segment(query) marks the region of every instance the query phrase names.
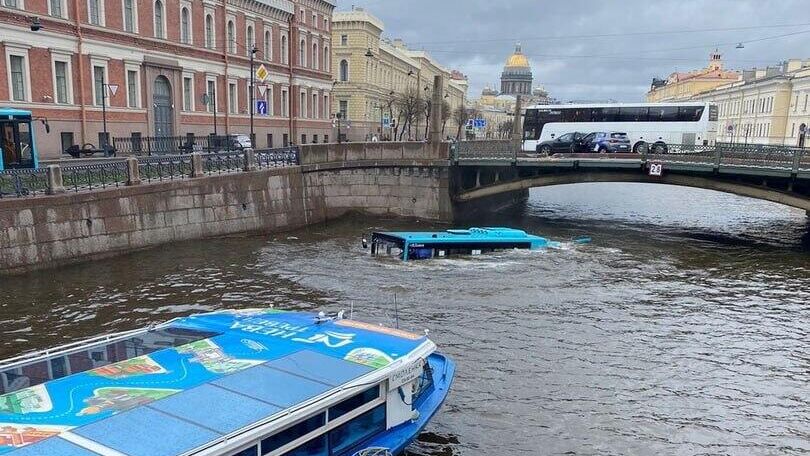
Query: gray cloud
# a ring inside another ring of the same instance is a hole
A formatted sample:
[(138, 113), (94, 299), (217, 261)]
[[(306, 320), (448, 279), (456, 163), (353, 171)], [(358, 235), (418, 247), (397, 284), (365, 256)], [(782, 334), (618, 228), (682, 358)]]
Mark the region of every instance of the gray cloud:
[[(477, 96), (485, 85), (498, 82), (504, 61), (513, 50), (515, 41), (521, 41), (525, 52), (531, 60), (537, 85), (543, 84), (554, 97), (563, 100), (579, 99), (641, 101), (653, 77), (664, 77), (675, 71), (686, 71), (704, 66), (711, 51), (719, 47), (729, 68), (739, 69), (774, 64), (789, 58), (807, 58), (807, 44), (810, 39), (810, 3), (806, 0), (450, 0), (339, 0), (339, 9), (350, 9), (352, 4), (364, 7), (386, 23), (386, 36), (402, 38), (415, 48), (427, 50), (443, 65), (461, 70), (470, 77), (472, 95)], [(745, 42), (745, 49), (736, 49), (736, 42)]]

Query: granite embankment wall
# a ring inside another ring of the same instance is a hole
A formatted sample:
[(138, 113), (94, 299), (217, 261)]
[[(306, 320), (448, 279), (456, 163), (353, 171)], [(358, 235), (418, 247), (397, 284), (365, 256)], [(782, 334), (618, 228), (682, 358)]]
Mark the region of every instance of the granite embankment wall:
[(449, 189), (447, 148), (423, 144), (376, 143), (369, 144), (301, 146), (301, 166), (223, 174), (85, 192), (0, 200), (0, 274), (11, 274), (94, 259), (175, 242), (247, 232), (282, 231), (318, 223), (353, 211), (440, 220), (452, 218)]

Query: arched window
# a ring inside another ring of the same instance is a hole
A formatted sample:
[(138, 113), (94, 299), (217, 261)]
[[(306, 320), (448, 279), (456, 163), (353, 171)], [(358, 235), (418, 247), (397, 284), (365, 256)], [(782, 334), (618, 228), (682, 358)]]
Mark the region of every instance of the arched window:
[(263, 56), (264, 60), (271, 61), (272, 59), (272, 36), (270, 31), (266, 31), (264, 35), (263, 50)]
[(191, 43), (191, 39), (190, 14), (188, 8), (183, 7), (181, 11), (181, 42), (185, 44)]
[(343, 82), (347, 82), (349, 78), (349, 70), (348, 61), (343, 59), (340, 63), (340, 81)]
[(289, 61), (289, 57), (288, 40), (286, 36), (282, 36), (281, 39), (281, 55), (282, 63), (287, 64)]
[(154, 23), (155, 37), (160, 38), (165, 38), (164, 19), (164, 9), (162, 0), (157, 0), (154, 4)]
[(315, 69), (319, 69), (319, 50), (318, 45), (317, 43), (313, 43), (312, 50), (312, 67)]
[(326, 71), (330, 71), (330, 59), (329, 48), (328, 46), (324, 46), (323, 57), (323, 70)]
[(228, 52), (233, 53), (237, 52), (236, 51), (235, 28), (234, 21), (228, 21), (227, 28), (227, 34)]
[(214, 31), (213, 18), (210, 14), (205, 17), (205, 46), (210, 49), (214, 49)]
[(252, 50), (256, 43), (255, 42), (253, 26), (248, 26), (246, 32), (246, 53), (249, 57)]
[(299, 50), (299, 65), (302, 67), (306, 67), (306, 52), (307, 48), (306, 41), (305, 39), (302, 39), (300, 43)]

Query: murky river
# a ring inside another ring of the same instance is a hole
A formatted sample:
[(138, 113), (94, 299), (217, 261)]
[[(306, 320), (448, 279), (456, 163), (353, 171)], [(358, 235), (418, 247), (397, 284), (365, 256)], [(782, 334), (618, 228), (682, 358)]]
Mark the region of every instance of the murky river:
[(52, 271), (0, 279), (0, 357), (104, 332), (127, 329), (181, 315), (220, 308), (271, 305), (289, 309), (353, 310), (355, 317), (414, 330), (430, 329), (431, 337), (458, 362), (457, 380), (444, 409), (410, 451), (420, 455), (625, 455), (765, 455), (810, 453), (810, 227), (804, 212), (763, 202), (697, 190), (636, 184), (591, 184), (535, 190), (526, 207), (475, 224), (512, 225), (562, 241), (583, 234), (593, 236), (593, 244), (536, 252), (513, 252), (475, 258), (404, 264), (368, 257), (358, 241), (361, 233), (380, 228), (429, 228), (429, 224), (390, 220), (347, 219), (292, 233), (200, 241)]

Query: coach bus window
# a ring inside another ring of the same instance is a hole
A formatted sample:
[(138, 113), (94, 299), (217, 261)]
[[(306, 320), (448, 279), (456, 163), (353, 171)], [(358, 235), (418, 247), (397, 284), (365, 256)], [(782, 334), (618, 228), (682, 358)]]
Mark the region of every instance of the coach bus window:
[(700, 120), (702, 116), (704, 110), (704, 106), (691, 106), (687, 107), (679, 107), (679, 121), (684, 122), (696, 122)]
[(619, 121), (626, 122), (643, 122), (647, 121), (648, 113), (648, 108), (642, 107), (624, 107), (619, 109)]

